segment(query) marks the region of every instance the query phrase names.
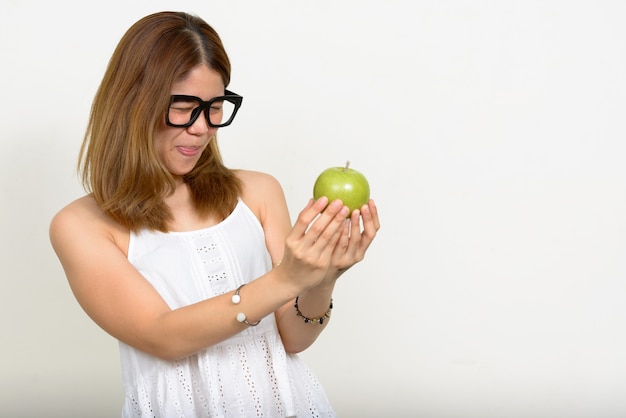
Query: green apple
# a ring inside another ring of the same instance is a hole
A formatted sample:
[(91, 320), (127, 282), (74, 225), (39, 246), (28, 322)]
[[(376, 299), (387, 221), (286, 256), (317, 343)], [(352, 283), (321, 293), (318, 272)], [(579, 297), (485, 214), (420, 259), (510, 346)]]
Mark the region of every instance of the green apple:
[(363, 174), (356, 170), (349, 168), (350, 163), (348, 160), (345, 167), (332, 167), (325, 170), (318, 176), (314, 185), (313, 195), (316, 200), (325, 195), (331, 202), (336, 199), (340, 199), (344, 205), (348, 206), (351, 212), (355, 209), (359, 209), (370, 200), (370, 189), (369, 184), (366, 178)]

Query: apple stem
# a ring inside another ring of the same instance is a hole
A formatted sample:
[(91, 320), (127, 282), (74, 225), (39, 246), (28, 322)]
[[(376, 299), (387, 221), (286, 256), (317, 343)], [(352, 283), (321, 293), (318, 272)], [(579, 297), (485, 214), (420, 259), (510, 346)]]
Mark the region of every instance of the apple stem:
[(348, 160), (347, 159), (346, 164), (344, 170), (344, 172), (347, 172), (350, 165), (350, 161)]

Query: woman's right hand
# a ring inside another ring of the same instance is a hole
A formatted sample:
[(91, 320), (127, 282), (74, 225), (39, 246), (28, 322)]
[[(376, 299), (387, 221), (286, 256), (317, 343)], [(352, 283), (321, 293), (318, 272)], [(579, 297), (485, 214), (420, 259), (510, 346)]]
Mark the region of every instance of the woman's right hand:
[(283, 257), (279, 268), (287, 273), (291, 280), (298, 280), (297, 285), (301, 286), (302, 291), (316, 286), (324, 279), (331, 263), (333, 252), (342, 234), (346, 232), (345, 224), (350, 210), (339, 199), (329, 203), (327, 197), (322, 197), (315, 202), (312, 198), (305, 208), (300, 212), (292, 229), (286, 239)]

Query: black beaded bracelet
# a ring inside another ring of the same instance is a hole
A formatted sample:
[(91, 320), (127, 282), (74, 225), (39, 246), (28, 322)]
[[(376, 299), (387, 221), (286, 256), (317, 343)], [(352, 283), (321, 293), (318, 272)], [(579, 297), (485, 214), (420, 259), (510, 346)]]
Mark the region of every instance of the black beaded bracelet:
[(303, 318), (304, 323), (316, 323), (322, 325), (326, 319), (330, 318), (333, 307), (333, 301), (331, 297), (330, 305), (328, 309), (321, 317), (313, 318), (309, 318), (303, 315), (298, 306), (299, 297), (296, 297), (294, 305), (296, 312), (297, 316)]

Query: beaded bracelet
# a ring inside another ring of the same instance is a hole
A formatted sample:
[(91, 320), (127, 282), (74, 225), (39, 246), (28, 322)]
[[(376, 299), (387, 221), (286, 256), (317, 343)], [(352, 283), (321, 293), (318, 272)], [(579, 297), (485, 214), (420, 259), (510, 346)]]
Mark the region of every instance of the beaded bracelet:
[[(245, 313), (241, 312), (239, 312), (236, 316), (237, 321), (241, 323), (244, 323), (249, 326), (255, 326), (257, 325), (262, 321), (260, 320), (255, 323), (251, 323), (247, 321)], [(241, 298), (239, 294), (240, 290), (245, 284), (243, 284), (237, 288), (234, 294), (231, 299), (232, 303), (235, 304), (239, 304), (241, 300)]]
[(326, 319), (330, 318), (331, 312), (333, 308), (333, 302), (332, 297), (330, 303), (329, 308), (321, 317), (313, 318), (309, 318), (303, 315), (299, 308), (298, 304), (299, 296), (295, 300), (294, 306), (296, 310), (296, 316), (303, 318), (304, 323), (316, 323), (322, 325)]

